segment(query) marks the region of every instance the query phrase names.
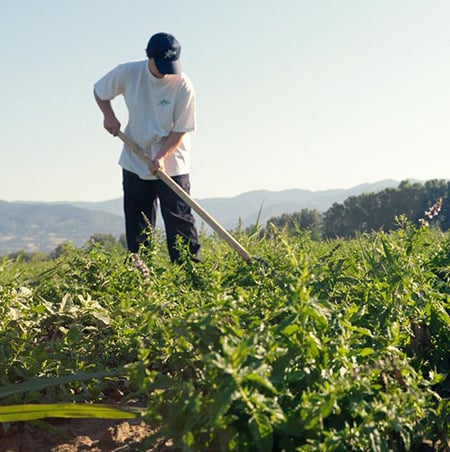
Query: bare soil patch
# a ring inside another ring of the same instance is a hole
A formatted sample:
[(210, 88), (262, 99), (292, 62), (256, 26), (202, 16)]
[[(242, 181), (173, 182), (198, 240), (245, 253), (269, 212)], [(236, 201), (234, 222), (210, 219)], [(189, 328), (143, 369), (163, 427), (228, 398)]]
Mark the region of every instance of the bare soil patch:
[(98, 419), (53, 419), (42, 422), (21, 422), (12, 424), (6, 432), (0, 433), (0, 452), (79, 452), (83, 451), (100, 452), (123, 452), (132, 451), (155, 452), (173, 452), (174, 450), (170, 442), (165, 443), (161, 442), (150, 444), (149, 439), (156, 431), (140, 420), (129, 420), (125, 421)]

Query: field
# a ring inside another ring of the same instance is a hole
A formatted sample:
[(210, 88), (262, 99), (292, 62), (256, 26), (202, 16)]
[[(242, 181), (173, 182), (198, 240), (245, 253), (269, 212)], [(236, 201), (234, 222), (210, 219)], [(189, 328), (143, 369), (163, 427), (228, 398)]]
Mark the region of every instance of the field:
[[(431, 228), (417, 227), (401, 218), (396, 232), (367, 234), (351, 240), (314, 241), (306, 231), (291, 235), (276, 230), (235, 233), (237, 237), (256, 259), (250, 266), (216, 237), (203, 237), (203, 262), (197, 265), (187, 258), (182, 266), (170, 265), (159, 237), (143, 255), (151, 274), (145, 280), (120, 249), (108, 249), (92, 244), (79, 249), (67, 246), (57, 258), (35, 263), (4, 259), (0, 263), (0, 441), (26, 429), (40, 428), (57, 437), (62, 417), (119, 417), (130, 426), (143, 422), (149, 427), (144, 440), (116, 450), (251, 451), (449, 451), (450, 401), (450, 235)], [(160, 446), (167, 440), (171, 446)]]

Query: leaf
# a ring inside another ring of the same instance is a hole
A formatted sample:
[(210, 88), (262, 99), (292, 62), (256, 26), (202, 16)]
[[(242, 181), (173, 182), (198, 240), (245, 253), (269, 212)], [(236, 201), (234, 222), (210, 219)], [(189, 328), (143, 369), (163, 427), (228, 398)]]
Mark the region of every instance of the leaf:
[(79, 373), (57, 377), (45, 377), (33, 378), (23, 383), (7, 385), (0, 388), (0, 398), (9, 396), (13, 394), (31, 391), (36, 391), (58, 385), (63, 385), (69, 383), (107, 377), (125, 375), (127, 371), (123, 370), (97, 372), (93, 373)]
[(158, 389), (169, 389), (174, 387), (177, 382), (172, 378), (168, 375), (162, 374), (158, 374), (154, 381), (150, 383), (146, 386), (148, 391), (152, 391)]
[(273, 449), (273, 430), (272, 426), (268, 417), (262, 413), (255, 412), (249, 422), (249, 426), (251, 434), (253, 438), (258, 451), (261, 452), (271, 452)]
[(108, 325), (110, 324), (110, 319), (109, 315), (105, 312), (93, 311), (92, 314), (95, 318), (103, 323), (103, 324)]
[(230, 384), (226, 387), (222, 387), (221, 390), (215, 393), (213, 398), (214, 402), (210, 406), (208, 412), (214, 424), (218, 422), (220, 418), (228, 413), (231, 406), (235, 397), (236, 387), (232, 379)]
[(300, 327), (296, 324), (292, 324), (287, 326), (281, 331), (281, 334), (287, 337), (288, 337), (299, 331)]
[(395, 261), (392, 254), (391, 250), (386, 238), (383, 236), (381, 236), (381, 241), (386, 258), (388, 262), (392, 267), (395, 265)]
[(246, 375), (244, 379), (244, 381), (251, 381), (268, 390), (273, 394), (277, 394), (277, 390), (269, 380), (258, 374), (254, 373), (249, 373), (251, 374)]
[(372, 348), (366, 347), (362, 349), (361, 350), (359, 353), (361, 357), (365, 357), (374, 353), (374, 350)]
[(12, 320), (16, 320), (20, 319), (21, 315), (21, 311), (18, 309), (14, 308), (10, 308), (9, 311), (11, 321)]
[(103, 405), (96, 405), (65, 403), (60, 404), (29, 404), (4, 406), (0, 407), (0, 422), (7, 422), (26, 421), (52, 417), (53, 418), (90, 418), (113, 419), (132, 419), (137, 417), (137, 414), (112, 407)]
[(430, 371), (429, 374), (430, 383), (433, 385), (439, 384), (443, 382), (447, 379), (448, 375), (448, 374), (433, 372), (435, 371)]
[(67, 292), (63, 297), (60, 304), (58, 313), (59, 312), (60, 313), (72, 314), (76, 312), (78, 308), (74, 305), (71, 295)]

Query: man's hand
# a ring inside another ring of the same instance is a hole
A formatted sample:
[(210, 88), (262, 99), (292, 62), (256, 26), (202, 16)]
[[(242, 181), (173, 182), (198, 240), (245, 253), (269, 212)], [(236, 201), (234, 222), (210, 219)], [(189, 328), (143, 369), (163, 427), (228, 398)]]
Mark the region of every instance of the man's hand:
[(159, 171), (165, 171), (164, 160), (175, 151), (182, 141), (185, 132), (176, 132), (172, 131), (165, 139), (161, 148), (153, 159), (149, 167), (150, 171), (154, 176)]
[(158, 158), (156, 158), (152, 159), (150, 166), (150, 170), (153, 175), (156, 175), (158, 171), (164, 171), (164, 158), (162, 157)]
[(103, 124), (105, 129), (114, 136), (117, 136), (119, 131), (120, 131), (121, 125), (120, 123), (114, 115), (110, 116), (109, 115), (104, 117), (104, 121)]

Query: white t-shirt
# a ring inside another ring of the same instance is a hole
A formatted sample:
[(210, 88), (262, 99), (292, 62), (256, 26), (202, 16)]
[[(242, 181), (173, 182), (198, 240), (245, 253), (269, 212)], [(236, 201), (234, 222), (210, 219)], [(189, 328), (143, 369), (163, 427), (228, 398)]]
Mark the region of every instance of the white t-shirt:
[[(166, 137), (173, 131), (178, 132), (190, 132), (195, 130), (195, 94), (191, 81), (185, 74), (173, 75), (167, 75), (161, 79), (154, 77), (148, 67), (148, 60), (121, 64), (102, 77), (94, 86), (95, 91), (98, 97), (103, 100), (110, 100), (119, 95), (123, 95), (129, 114), (129, 120), (124, 132), (139, 145), (148, 156), (153, 157), (161, 148)], [(189, 152), (190, 148), (190, 135), (186, 133), (181, 143), (173, 153), (166, 157), (164, 163), (166, 172), (171, 176), (188, 174), (190, 170)], [(130, 150), (124, 145), (119, 161), (121, 167), (136, 174), (142, 179), (157, 179), (150, 172), (148, 167)]]

